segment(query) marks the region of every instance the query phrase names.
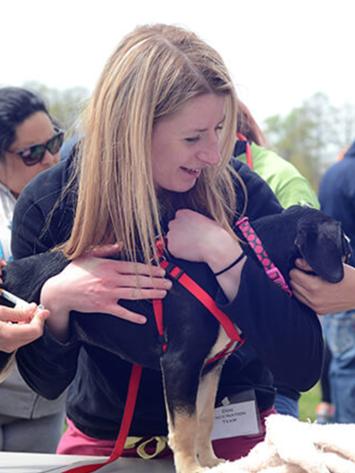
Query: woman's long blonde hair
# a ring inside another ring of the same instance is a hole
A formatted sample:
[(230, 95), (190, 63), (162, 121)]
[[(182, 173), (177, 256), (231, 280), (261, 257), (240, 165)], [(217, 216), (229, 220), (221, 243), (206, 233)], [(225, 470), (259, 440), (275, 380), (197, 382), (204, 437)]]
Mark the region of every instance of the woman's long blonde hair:
[(71, 236), (64, 246), (64, 252), (71, 259), (81, 255), (92, 246), (122, 240), (125, 255), (133, 261), (137, 261), (137, 248), (141, 249), (144, 261), (148, 263), (155, 254), (154, 243), (156, 236), (161, 234), (160, 207), (152, 176), (151, 155), (151, 143), (153, 128), (156, 121), (179, 110), (188, 100), (206, 93), (212, 93), (225, 96), (225, 123), (221, 138), (221, 163), (216, 167), (204, 170), (195, 187), (189, 194), (189, 199), (199, 208), (229, 230), (231, 217), (235, 210), (236, 200), (233, 182), (233, 172), (229, 164), (235, 140), (236, 120), (236, 97), (230, 76), (219, 54), (201, 40), (193, 33), (178, 27), (160, 24), (139, 27), (123, 39), (108, 61), (84, 115), (84, 139), (79, 154), (77, 173), (79, 184), (77, 206)]

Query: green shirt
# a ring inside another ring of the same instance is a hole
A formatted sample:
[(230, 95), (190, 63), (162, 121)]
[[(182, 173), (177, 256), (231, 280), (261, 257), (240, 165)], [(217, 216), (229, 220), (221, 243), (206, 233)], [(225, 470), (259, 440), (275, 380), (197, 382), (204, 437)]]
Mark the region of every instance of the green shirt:
[[(253, 165), (253, 169), (262, 179), (266, 181), (273, 191), (282, 206), (286, 208), (292, 205), (307, 205), (316, 208), (320, 208), (319, 203), (316, 195), (308, 182), (293, 165), (272, 151), (264, 148), (255, 144), (251, 144)], [(242, 154), (237, 157), (246, 164), (246, 155)]]

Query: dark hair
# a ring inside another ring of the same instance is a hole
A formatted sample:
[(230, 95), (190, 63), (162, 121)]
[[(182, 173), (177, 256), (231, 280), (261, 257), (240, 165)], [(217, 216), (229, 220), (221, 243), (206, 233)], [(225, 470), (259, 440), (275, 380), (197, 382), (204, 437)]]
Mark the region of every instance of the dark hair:
[(242, 101), (238, 100), (237, 125), (237, 132), (241, 133), (245, 136), (247, 140), (261, 146), (266, 146), (266, 139), (264, 135), (256, 121), (247, 107)]
[(33, 114), (37, 112), (44, 112), (51, 118), (44, 102), (39, 96), (28, 90), (17, 87), (4, 87), (0, 89), (0, 160), (3, 155), (10, 147), (16, 138), (16, 128), (24, 121)]

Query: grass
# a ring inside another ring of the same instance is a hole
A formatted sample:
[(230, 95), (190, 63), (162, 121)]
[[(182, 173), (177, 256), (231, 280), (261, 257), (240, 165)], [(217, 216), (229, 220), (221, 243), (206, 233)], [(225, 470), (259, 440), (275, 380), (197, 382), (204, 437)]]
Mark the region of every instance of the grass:
[(320, 401), (320, 388), (319, 383), (310, 390), (302, 394), (299, 404), (300, 416), (299, 415), (300, 420), (305, 421), (309, 419), (312, 421), (314, 421), (316, 417), (315, 410), (317, 405)]

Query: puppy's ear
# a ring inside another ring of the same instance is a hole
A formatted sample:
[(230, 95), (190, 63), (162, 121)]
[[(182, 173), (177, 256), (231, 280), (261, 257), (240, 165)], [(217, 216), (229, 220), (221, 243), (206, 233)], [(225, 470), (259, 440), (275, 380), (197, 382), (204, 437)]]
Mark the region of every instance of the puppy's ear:
[(299, 225), (295, 242), (295, 244), (301, 255), (318, 275), (329, 282), (335, 283), (343, 280), (344, 272), (342, 262), (343, 251), (342, 232), (340, 224), (334, 221), (324, 221), (319, 223), (313, 223), (310, 225)]

